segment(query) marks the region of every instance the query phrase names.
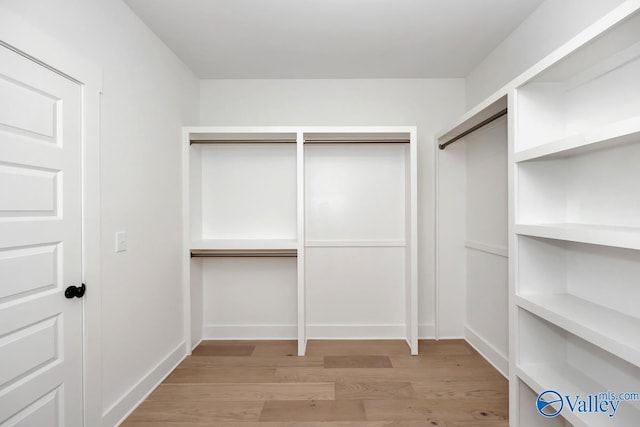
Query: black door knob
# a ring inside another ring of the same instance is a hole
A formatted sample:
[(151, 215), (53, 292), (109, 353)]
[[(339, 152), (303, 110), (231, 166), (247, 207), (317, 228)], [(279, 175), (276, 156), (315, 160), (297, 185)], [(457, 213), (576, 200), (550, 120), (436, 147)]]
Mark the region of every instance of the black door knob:
[(71, 299), (75, 297), (80, 298), (84, 296), (86, 289), (85, 283), (84, 285), (83, 283), (80, 287), (76, 286), (70, 286), (66, 288), (65, 293), (65, 297), (69, 299)]

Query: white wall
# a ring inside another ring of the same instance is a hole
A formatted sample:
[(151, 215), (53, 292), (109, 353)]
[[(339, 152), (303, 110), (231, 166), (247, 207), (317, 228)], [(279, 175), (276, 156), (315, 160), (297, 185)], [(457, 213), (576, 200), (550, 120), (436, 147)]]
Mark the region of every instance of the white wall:
[(466, 154), (466, 287), (466, 312), (465, 337), (473, 345), (506, 376), (508, 375), (509, 332), (508, 327), (508, 232), (507, 121), (505, 116), (476, 131), (465, 138)]
[(464, 327), (466, 316), (466, 268), (464, 243), (466, 236), (465, 226), (466, 210), (466, 148), (463, 142), (450, 145), (444, 150), (437, 150), (437, 186), (438, 190), (436, 206), (438, 211), (437, 228), (437, 268), (438, 284), (437, 289), (438, 311), (437, 315), (438, 323), (437, 337), (442, 338), (458, 338), (464, 336)]
[(513, 79), (594, 22), (623, 2), (625, 0), (548, 0), (543, 3), (515, 30), (486, 57), (466, 78), (466, 104), (468, 109), (474, 106)]
[[(102, 268), (102, 361), (103, 409), (106, 413), (105, 425), (113, 425), (136, 403), (137, 393), (149, 391), (147, 385), (132, 391), (134, 386), (170, 355), (182, 355), (185, 348), (179, 347), (184, 339), (181, 284), (181, 218), (180, 127), (185, 124), (197, 124), (198, 80), (153, 33), (119, 0), (4, 0), (2, 5), (64, 46), (97, 65), (103, 71), (103, 93), (101, 99)], [(114, 254), (114, 235), (115, 231), (126, 231), (129, 237), (128, 251)]]
[[(418, 125), (418, 176), (419, 272), (419, 309), (420, 336), (433, 337), (434, 313), (433, 309), (434, 271), (432, 246), (434, 238), (433, 222), (434, 198), (432, 177), (433, 163), (433, 134), (464, 111), (464, 81), (460, 79), (352, 79), (348, 80), (205, 80), (201, 82), (200, 105), (200, 121), (202, 125), (284, 125), (289, 126), (304, 125)], [(464, 312), (464, 300), (456, 300), (454, 304), (461, 305)], [(461, 338), (463, 331), (459, 328), (457, 336)]]

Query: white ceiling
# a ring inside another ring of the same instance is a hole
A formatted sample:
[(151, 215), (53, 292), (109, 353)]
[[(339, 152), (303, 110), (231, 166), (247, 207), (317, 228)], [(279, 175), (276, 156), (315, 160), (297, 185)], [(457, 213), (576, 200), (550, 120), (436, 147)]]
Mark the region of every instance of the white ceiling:
[(544, 0), (124, 0), (134, 11), (200, 78), (419, 78), (464, 77), (531, 13)]

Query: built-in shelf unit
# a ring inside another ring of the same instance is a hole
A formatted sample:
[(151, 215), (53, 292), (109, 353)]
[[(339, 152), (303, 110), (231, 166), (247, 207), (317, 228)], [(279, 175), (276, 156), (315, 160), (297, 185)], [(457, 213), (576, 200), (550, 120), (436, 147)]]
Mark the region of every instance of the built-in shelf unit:
[(640, 17), (638, 2), (626, 2), (561, 48), (557, 58), (519, 81), (509, 92), (509, 106), (511, 114), (511, 197), (512, 217), (511, 252), (511, 414), (513, 426), (571, 425), (576, 426), (632, 426), (640, 420), (640, 401), (622, 401), (614, 417), (607, 414), (572, 411), (567, 403), (557, 417), (546, 418), (534, 410), (538, 394), (546, 390), (556, 390), (563, 396), (584, 396), (608, 391), (619, 392), (638, 391), (640, 386), (640, 267), (640, 84)]
[(189, 127), (183, 129), (184, 277), (187, 318), (185, 322), (192, 347), (203, 339), (298, 339), (298, 355), (304, 355), (307, 338), (406, 338), (411, 354), (417, 354), (417, 210), (416, 127)]

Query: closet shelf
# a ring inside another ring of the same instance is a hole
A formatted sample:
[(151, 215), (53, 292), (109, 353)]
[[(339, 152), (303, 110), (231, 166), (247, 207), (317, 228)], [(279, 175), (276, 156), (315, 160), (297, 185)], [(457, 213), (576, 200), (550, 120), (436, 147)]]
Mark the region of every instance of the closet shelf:
[(548, 223), (543, 224), (515, 224), (515, 234), (522, 235), (583, 243), (631, 249), (640, 250), (640, 227), (631, 227), (613, 226), (589, 224), (567, 223)]
[(572, 156), (604, 148), (609, 148), (634, 142), (640, 142), (640, 116), (636, 116), (630, 118), (592, 129), (583, 133), (572, 135), (529, 149), (514, 153), (515, 162), (524, 162), (534, 160), (539, 160)]
[(202, 240), (192, 241), (190, 248), (192, 252), (197, 251), (267, 251), (272, 250), (274, 251), (297, 250), (297, 239), (204, 239)]
[(235, 143), (239, 144), (256, 143), (296, 143), (297, 136), (296, 132), (286, 132), (268, 131), (270, 130), (252, 132), (240, 131), (219, 132), (209, 127), (193, 127), (184, 129), (189, 133), (189, 140), (191, 144), (222, 143)]
[(640, 319), (622, 313), (585, 300), (569, 294), (522, 294), (516, 296), (516, 305), (597, 346), (635, 365), (640, 365)]
[[(584, 396), (591, 394), (609, 391), (609, 388), (603, 386), (592, 380), (584, 374), (566, 363), (550, 365), (537, 363), (535, 364), (521, 364), (516, 367), (516, 375), (536, 393), (540, 393), (546, 390), (555, 390), (564, 395), (579, 395)], [(560, 415), (576, 427), (598, 427), (627, 426), (636, 425), (640, 415), (640, 411), (633, 406), (631, 402), (621, 402), (614, 418), (603, 414), (581, 414), (577, 412), (572, 412), (565, 406)], [(622, 392), (625, 390), (610, 390), (614, 392)], [(535, 401), (530, 403), (535, 406)]]

